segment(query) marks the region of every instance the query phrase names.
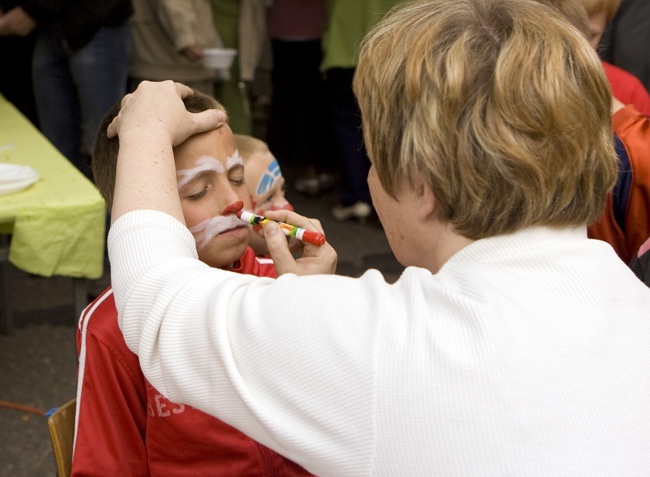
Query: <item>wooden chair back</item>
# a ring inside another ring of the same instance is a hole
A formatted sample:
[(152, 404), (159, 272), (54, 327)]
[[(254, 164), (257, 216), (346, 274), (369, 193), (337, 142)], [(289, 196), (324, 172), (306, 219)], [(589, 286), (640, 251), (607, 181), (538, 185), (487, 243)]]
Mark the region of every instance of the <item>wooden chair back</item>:
[(73, 399), (68, 402), (57, 409), (50, 415), (47, 421), (57, 469), (58, 477), (69, 477), (71, 473), (71, 466), (74, 440), (76, 405), (76, 399)]

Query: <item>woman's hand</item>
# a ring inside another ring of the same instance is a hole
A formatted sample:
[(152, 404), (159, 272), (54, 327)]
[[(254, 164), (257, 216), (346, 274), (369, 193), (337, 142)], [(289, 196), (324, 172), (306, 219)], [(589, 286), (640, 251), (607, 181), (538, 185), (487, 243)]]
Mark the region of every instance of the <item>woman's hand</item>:
[[(288, 273), (299, 275), (322, 274), (335, 274), (338, 256), (336, 252), (328, 242), (320, 246), (313, 245), (308, 243), (303, 243), (303, 252), (301, 257), (297, 259), (293, 256), (285, 235), (277, 224), (270, 222), (262, 228), (269, 252), (274, 261), (278, 276)], [(269, 211), (264, 215), (271, 220), (280, 221), (301, 227), (312, 231), (316, 231), (324, 234), (321, 224), (318, 220), (308, 218), (286, 210), (278, 210), (276, 211)]]
[(122, 99), (120, 112), (108, 127), (107, 133), (109, 138), (119, 136), (121, 140), (128, 135), (132, 135), (140, 141), (147, 140), (147, 136), (158, 137), (162, 133), (170, 139), (172, 146), (176, 146), (195, 134), (218, 128), (225, 123), (227, 117), (224, 111), (210, 110), (197, 113), (187, 111), (182, 99), (192, 94), (194, 90), (182, 84), (170, 81), (156, 82), (142, 81), (134, 93), (128, 94)]

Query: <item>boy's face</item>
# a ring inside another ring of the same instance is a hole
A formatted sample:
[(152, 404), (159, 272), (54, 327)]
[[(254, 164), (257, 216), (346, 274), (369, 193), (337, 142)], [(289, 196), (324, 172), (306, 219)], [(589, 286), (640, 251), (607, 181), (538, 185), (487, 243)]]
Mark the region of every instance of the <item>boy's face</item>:
[(292, 206), (288, 202), (285, 197), (284, 189), (285, 181), (282, 175), (277, 161), (273, 155), (269, 151), (254, 153), (249, 159), (246, 164), (245, 171), (246, 182), (251, 196), (253, 211), (261, 215), (268, 210), (293, 210)]
[(179, 192), (184, 217), (188, 228), (195, 237), (199, 259), (212, 267), (228, 267), (245, 253), (251, 229), (236, 217), (235, 213), (245, 207), (249, 201), (247, 188), (244, 182), (244, 170), (243, 163), (236, 149), (232, 131), (225, 125), (221, 128), (193, 136), (174, 149)]
[[(268, 210), (293, 210), (293, 206), (285, 199), (284, 188), (285, 181), (281, 173), (280, 168), (275, 158), (269, 151), (253, 153), (246, 163), (245, 170), (245, 176), (252, 203), (252, 210), (261, 216)], [(253, 232), (250, 239), (250, 245), (257, 255), (264, 255), (269, 252), (264, 238)]]
[(589, 16), (590, 38), (589, 40), (592, 47), (595, 49), (597, 48), (600, 40), (606, 28), (607, 20), (606, 12), (602, 12), (596, 13)]

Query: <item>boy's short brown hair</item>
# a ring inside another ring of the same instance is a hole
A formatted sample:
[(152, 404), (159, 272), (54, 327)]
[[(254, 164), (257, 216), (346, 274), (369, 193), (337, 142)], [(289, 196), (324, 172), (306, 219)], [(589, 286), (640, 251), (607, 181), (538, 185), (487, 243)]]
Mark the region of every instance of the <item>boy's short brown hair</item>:
[[(112, 204), (115, 186), (117, 161), (119, 149), (119, 138), (107, 138), (107, 128), (121, 110), (121, 100), (107, 112), (102, 120), (95, 139), (91, 163), (92, 175), (94, 182), (110, 209)], [(224, 107), (215, 99), (194, 89), (194, 94), (187, 97), (183, 100), (187, 110), (194, 113), (212, 109), (217, 109), (225, 111)]]

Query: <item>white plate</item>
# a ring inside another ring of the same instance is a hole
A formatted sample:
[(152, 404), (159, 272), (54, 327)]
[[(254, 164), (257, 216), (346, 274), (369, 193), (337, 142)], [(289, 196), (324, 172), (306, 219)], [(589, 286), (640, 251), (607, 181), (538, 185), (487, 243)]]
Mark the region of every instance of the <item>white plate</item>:
[(37, 171), (30, 166), (22, 165), (0, 163), (0, 195), (7, 194), (19, 191), (28, 187), (39, 179), (40, 177)]

